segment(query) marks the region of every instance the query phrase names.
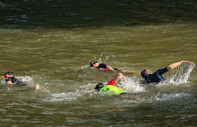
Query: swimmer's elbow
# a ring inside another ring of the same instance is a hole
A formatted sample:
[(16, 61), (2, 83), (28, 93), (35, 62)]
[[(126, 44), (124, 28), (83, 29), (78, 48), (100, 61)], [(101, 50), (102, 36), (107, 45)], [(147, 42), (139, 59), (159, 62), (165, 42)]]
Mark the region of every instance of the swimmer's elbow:
[(172, 67), (168, 66), (167, 69), (168, 71), (172, 70)]

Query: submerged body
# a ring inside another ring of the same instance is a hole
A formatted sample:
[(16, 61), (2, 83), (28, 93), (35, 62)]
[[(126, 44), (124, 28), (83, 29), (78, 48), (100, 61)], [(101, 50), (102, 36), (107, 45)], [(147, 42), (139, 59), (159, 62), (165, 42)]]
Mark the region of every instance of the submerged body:
[(123, 90), (115, 86), (111, 85), (107, 85), (103, 86), (100, 90), (100, 91), (104, 92), (108, 95), (119, 95), (126, 92), (126, 91)]

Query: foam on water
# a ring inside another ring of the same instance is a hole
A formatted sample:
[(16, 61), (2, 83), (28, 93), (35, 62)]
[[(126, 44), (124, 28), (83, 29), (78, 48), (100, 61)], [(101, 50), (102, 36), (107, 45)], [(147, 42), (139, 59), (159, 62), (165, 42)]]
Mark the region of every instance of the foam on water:
[(35, 82), (34, 81), (33, 77), (29, 76), (19, 76), (15, 77), (18, 78), (18, 79), (23, 81), (24, 82), (31, 83)]
[(185, 98), (193, 96), (189, 93), (180, 92), (182, 93), (177, 93), (167, 94), (163, 94), (159, 93), (156, 95), (152, 96), (150, 100), (151, 100), (154, 101), (152, 100), (160, 101), (164, 101), (176, 99), (181, 98)]
[[(95, 84), (87, 83), (89, 84), (86, 84), (80, 85), (78, 89), (75, 90), (77, 91), (71, 92), (55, 93), (52, 94), (50, 98), (44, 100), (47, 101), (51, 102), (64, 101), (69, 102), (74, 101), (80, 98), (80, 97), (87, 96), (85, 95), (90, 96), (97, 94), (99, 94), (94, 90)], [(126, 78), (128, 79), (120, 82), (121, 84), (120, 88), (121, 88), (128, 91), (129, 93), (133, 93), (142, 92), (146, 90), (141, 86), (140, 85), (136, 79), (137, 78), (131, 79), (133, 78)], [(100, 93), (103, 95), (105, 94)]]
[(138, 92), (144, 92), (145, 90), (145, 88), (140, 85), (139, 80), (138, 81), (136, 77), (128, 77), (124, 80), (120, 80), (122, 81), (120, 82), (122, 85), (120, 87), (128, 91), (129, 92), (137, 93)]
[[(16, 76), (16, 78), (20, 80), (29, 84), (33, 84), (34, 83), (34, 79), (30, 76)], [(1, 84), (4, 85), (6, 84), (4, 79), (3, 81), (2, 79)]]
[(81, 86), (77, 89), (75, 90), (77, 91), (70, 92), (54, 93), (52, 94), (50, 98), (44, 99), (44, 101), (53, 102), (58, 102), (62, 101), (69, 102), (74, 101), (86, 95), (91, 96), (95, 93), (94, 89), (93, 89), (95, 84), (92, 84), (88, 83), (90, 84), (79, 85)]
[(52, 102), (63, 101), (73, 101), (77, 99), (82, 95), (76, 92), (67, 92), (65, 93), (56, 93), (52, 94), (52, 96), (48, 101)]

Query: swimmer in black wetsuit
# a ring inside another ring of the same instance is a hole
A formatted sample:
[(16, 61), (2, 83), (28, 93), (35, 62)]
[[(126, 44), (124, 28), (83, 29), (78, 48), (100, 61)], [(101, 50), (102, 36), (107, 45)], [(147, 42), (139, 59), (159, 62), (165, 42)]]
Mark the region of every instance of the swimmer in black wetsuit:
[(12, 72), (7, 72), (4, 74), (4, 78), (6, 85), (10, 86), (14, 85), (21, 86), (25, 86), (29, 88), (38, 89), (40, 89), (40, 85), (38, 84), (37, 84), (34, 86), (30, 86), (22, 81), (18, 80), (20, 79), (15, 78), (14, 73)]
[(123, 70), (115, 68), (112, 67), (102, 63), (97, 62), (99, 61), (94, 60), (90, 62), (90, 67), (93, 67), (97, 69), (108, 71), (120, 72), (125, 73), (139, 74), (139, 72), (137, 71), (127, 70)]
[(173, 63), (166, 67), (162, 69), (158, 69), (156, 72), (152, 73), (149, 69), (145, 69), (141, 71), (141, 76), (142, 76), (144, 80), (141, 82), (144, 84), (154, 83), (158, 83), (165, 80), (162, 76), (163, 73), (164, 75), (164, 73), (169, 71), (179, 66), (183, 63), (191, 64), (194, 62), (188, 61), (178, 61), (180, 62)]

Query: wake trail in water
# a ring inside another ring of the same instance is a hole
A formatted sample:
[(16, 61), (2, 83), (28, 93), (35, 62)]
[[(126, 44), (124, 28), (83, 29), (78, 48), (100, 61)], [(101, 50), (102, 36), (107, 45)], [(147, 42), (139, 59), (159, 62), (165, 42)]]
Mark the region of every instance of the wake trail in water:
[(49, 96), (48, 97), (44, 99), (44, 101), (49, 102), (71, 102), (79, 100), (80, 98), (89, 97), (95, 94), (96, 94), (98, 93), (94, 90), (95, 84), (87, 83), (89, 84), (85, 84), (81, 85), (74, 91), (58, 92), (52, 93), (49, 91), (47, 92), (51, 95)]
[(186, 98), (186, 99), (191, 97), (193, 95), (189, 93), (180, 92), (181, 93), (164, 94), (166, 93), (163, 94), (159, 93), (155, 95), (150, 98), (149, 102), (156, 101), (165, 101), (176, 100), (180, 98), (181, 99), (182, 98)]

